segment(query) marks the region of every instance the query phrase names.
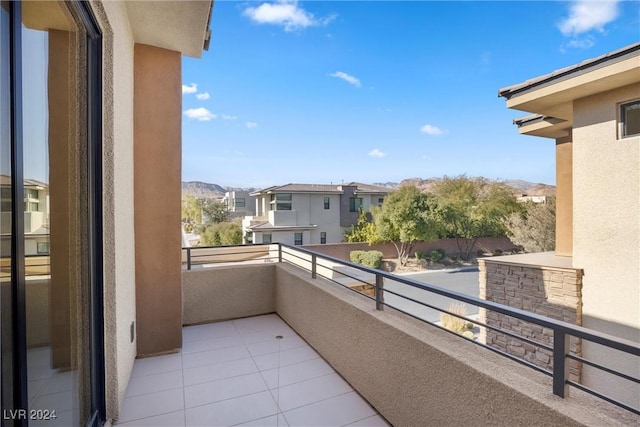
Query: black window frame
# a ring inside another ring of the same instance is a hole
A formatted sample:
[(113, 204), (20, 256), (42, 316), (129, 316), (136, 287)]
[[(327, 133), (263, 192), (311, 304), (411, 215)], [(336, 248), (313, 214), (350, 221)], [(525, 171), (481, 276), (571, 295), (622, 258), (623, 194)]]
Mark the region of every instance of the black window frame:
[[(303, 245), (303, 233), (301, 232), (294, 232), (294, 245), (301, 246), (299, 245)], [(299, 239), (298, 237), (299, 235)]]
[(320, 243), (322, 244), (326, 244), (327, 241), (326, 236), (326, 232), (320, 232)]
[(324, 197), (324, 209), (326, 210), (330, 209), (330, 197)]
[(631, 101), (620, 104), (619, 108), (620, 138), (628, 138), (638, 136), (640, 135), (640, 116), (638, 119), (639, 123), (634, 122), (634, 126), (638, 127), (637, 132), (633, 133), (627, 133), (627, 111), (629, 107), (633, 107), (633, 109), (637, 109), (640, 115), (640, 99)]
[[(349, 200), (349, 212), (359, 212), (361, 208), (362, 210), (363, 199), (360, 197), (351, 197)], [(356, 202), (359, 201), (359, 203)]]

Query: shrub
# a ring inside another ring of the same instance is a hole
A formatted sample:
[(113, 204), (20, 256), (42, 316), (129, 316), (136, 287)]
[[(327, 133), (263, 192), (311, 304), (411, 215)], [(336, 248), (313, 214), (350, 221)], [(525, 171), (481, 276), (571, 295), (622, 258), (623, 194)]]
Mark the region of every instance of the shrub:
[[(467, 330), (472, 328), (474, 325), (464, 319), (459, 318), (447, 313), (441, 313), (440, 316), (441, 323), (443, 327), (459, 334), (463, 334)], [(454, 303), (449, 306), (448, 311), (454, 314), (461, 316), (466, 316), (467, 312), (465, 304), (460, 303)]]
[(436, 263), (440, 261), (444, 256), (444, 250), (440, 249), (435, 249), (430, 252), (429, 256), (430, 260), (432, 263)]
[(350, 258), (352, 262), (374, 268), (379, 268), (382, 262), (383, 254), (379, 251), (374, 250), (370, 251), (350, 251)]
[(424, 252), (420, 251), (416, 251), (415, 256), (416, 259), (419, 260), (424, 259)]
[(500, 249), (496, 249), (493, 251), (493, 255), (495, 256), (499, 256), (503, 254), (503, 251)]

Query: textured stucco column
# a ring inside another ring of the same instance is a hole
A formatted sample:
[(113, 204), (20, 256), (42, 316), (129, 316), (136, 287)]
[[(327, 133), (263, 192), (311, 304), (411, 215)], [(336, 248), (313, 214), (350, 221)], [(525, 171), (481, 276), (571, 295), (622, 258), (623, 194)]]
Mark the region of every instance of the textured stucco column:
[(136, 43), (134, 50), (134, 190), (136, 282), (137, 344), (138, 356), (170, 352), (180, 348), (182, 344), (181, 328), (182, 322), (180, 204), (181, 196), (181, 53)]
[(73, 35), (66, 31), (48, 30), (49, 51), (48, 62), (48, 121), (49, 165), (50, 229), (50, 245), (52, 249), (50, 257), (51, 278), (50, 283), (50, 310), (51, 358), (52, 368), (72, 369), (72, 338), (76, 332), (74, 328), (76, 303), (77, 284), (74, 269), (79, 262), (73, 249), (73, 238), (79, 231), (74, 219), (74, 212), (78, 209), (75, 185), (70, 179), (78, 174), (72, 153), (77, 150), (77, 132), (75, 118), (77, 108), (74, 87), (77, 77), (69, 59), (74, 53)]
[(556, 255), (567, 256), (572, 256), (573, 250), (573, 177), (573, 154), (573, 147), (571, 136), (556, 140), (556, 244), (555, 251)]

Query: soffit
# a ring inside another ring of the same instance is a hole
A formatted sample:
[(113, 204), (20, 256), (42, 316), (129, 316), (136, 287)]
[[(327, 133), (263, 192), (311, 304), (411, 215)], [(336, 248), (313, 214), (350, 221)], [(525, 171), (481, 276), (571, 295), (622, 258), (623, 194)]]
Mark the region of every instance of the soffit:
[(200, 57), (209, 32), (209, 23), (212, 5), (212, 0), (199, 0), (195, 1), (185, 0), (181, 1), (129, 0), (126, 4), (131, 29), (135, 42), (180, 52), (185, 56)]
[(604, 92), (640, 82), (640, 55), (635, 55), (621, 61), (553, 83), (512, 96), (507, 102), (507, 107), (566, 120), (572, 120), (572, 105), (574, 100)]

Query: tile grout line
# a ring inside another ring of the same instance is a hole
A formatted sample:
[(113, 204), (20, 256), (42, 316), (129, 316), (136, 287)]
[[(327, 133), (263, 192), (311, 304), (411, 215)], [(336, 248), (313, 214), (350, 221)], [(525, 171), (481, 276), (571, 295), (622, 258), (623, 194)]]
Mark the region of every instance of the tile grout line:
[[(279, 422), (279, 413), (284, 417), (284, 415), (279, 405), (278, 400), (273, 398), (273, 394), (271, 392), (269, 385), (264, 377), (263, 372), (259, 367), (256, 362), (247, 345), (245, 341), (246, 348), (250, 355), (252, 360), (255, 365), (262, 380), (266, 388), (266, 391), (269, 395), (276, 405), (276, 426)], [(279, 369), (278, 371), (278, 388), (279, 386)], [(291, 329), (291, 330), (297, 337), (297, 333)], [(285, 417), (285, 422), (287, 422), (287, 426), (289, 424)], [(235, 322), (234, 323), (234, 327), (236, 327)], [(242, 338), (242, 339), (244, 343), (244, 338)], [(271, 326), (269, 328), (271, 331)], [(280, 341), (280, 339), (277, 340)]]
[(185, 386), (184, 371), (183, 358), (183, 354), (181, 350), (180, 355), (181, 368), (182, 384), (183, 408), (183, 416), (184, 426), (186, 427), (187, 425), (187, 416), (186, 399)]

